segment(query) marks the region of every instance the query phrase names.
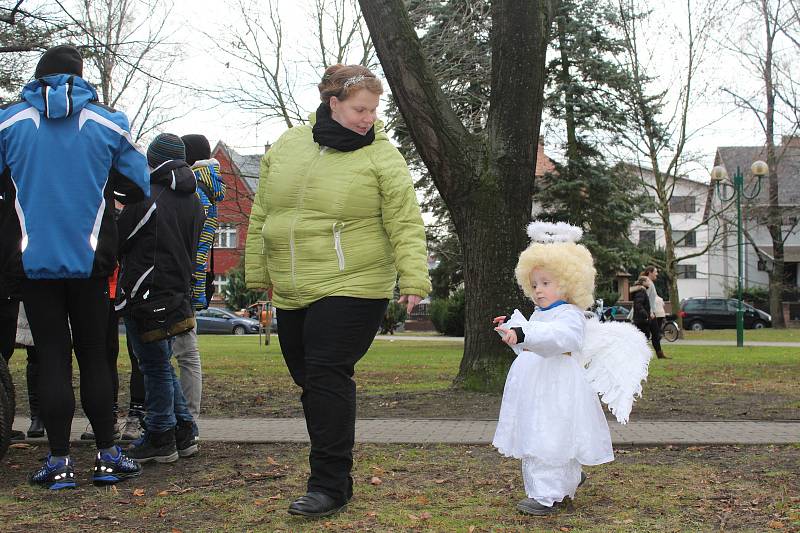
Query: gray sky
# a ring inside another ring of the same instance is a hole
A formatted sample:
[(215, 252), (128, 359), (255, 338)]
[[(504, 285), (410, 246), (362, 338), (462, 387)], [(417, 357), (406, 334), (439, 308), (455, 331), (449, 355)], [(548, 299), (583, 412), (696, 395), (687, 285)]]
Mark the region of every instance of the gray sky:
[[(757, 74), (748, 72), (727, 54), (717, 52), (707, 57), (708, 61), (700, 69), (696, 86), (704, 95), (696, 100), (691, 112), (690, 130), (695, 132), (689, 142), (689, 150), (698, 154), (699, 162), (685, 169), (693, 178), (704, 179), (711, 164), (716, 146), (762, 144), (765, 140), (753, 114), (736, 110), (730, 98), (718, 90), (719, 85), (730, 84), (747, 91), (756, 92), (759, 85)], [(201, 0), (176, 0), (174, 14), (183, 22), (176, 31), (175, 40), (181, 43), (186, 56), (177, 75), (190, 84), (207, 84), (208, 80), (226, 76), (226, 70), (214, 56), (220, 57), (214, 46), (202, 34), (200, 29), (214, 31), (221, 41), (225, 38), (222, 27), (232, 22), (231, 10), (224, 1)], [(221, 139), (241, 153), (262, 152), (264, 144), (275, 140), (286, 127), (278, 121), (252, 126), (255, 117), (230, 108), (207, 109), (211, 102), (191, 98), (187, 101), (193, 108), (186, 116), (171, 123), (165, 129), (178, 134), (203, 133), (214, 142)], [(680, 33), (685, 19), (678, 2), (664, 1), (656, 4), (658, 25), (648, 30), (645, 42), (652, 55), (653, 73), (660, 78), (655, 87), (675, 90), (677, 76), (681, 74), (685, 49)], [(315, 43), (309, 28), (308, 0), (280, 0), (279, 5), (286, 32), (286, 56), (299, 63)], [(297, 84), (302, 90), (301, 104), (307, 111), (313, 111), (318, 104), (314, 78), (308, 77)], [(546, 138), (548, 152), (558, 157), (558, 138)]]

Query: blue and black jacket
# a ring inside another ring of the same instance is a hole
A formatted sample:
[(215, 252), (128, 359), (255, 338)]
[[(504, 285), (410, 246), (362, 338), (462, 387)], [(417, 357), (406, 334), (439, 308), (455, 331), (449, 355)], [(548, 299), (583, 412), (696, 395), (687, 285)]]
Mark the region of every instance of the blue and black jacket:
[(117, 229), (114, 220), (114, 198), (125, 204), (142, 200), (150, 191), (148, 168), (145, 153), (131, 138), (127, 117), (122, 113), (98, 103), (96, 90), (82, 78), (71, 75), (55, 74), (33, 81), (23, 89), (22, 100), (0, 107), (0, 279), (0, 285), (8, 285), (8, 280), (82, 278), (107, 276), (114, 270), (118, 245)]

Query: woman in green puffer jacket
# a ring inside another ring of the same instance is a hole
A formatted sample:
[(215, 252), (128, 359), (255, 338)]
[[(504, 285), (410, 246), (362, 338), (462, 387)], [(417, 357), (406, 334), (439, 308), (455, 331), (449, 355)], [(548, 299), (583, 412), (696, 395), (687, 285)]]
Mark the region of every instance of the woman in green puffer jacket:
[(259, 186), (252, 209), (246, 247), (246, 281), (248, 288), (271, 288), (277, 313), (280, 345), (291, 376), (302, 389), (301, 399), (311, 442), (310, 459), (311, 471), (306, 494), (290, 504), (289, 513), (306, 516), (327, 516), (343, 508), (352, 495), (352, 456), (356, 411), (354, 366), (369, 348), (397, 284), (408, 311), (430, 292), (424, 226), (406, 163), (375, 118), (382, 89), (381, 83), (366, 67), (337, 65), (328, 68), (319, 86), (322, 103), (307, 125), (292, 128), (281, 136), (262, 159)]

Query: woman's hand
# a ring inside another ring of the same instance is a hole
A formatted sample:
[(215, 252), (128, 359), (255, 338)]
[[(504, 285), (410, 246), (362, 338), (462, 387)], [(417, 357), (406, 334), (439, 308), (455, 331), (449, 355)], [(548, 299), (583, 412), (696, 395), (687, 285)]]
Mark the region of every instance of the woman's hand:
[(493, 324), (497, 324), (498, 325), (503, 324), (506, 320), (506, 315), (503, 315), (492, 318), (492, 322)]
[(398, 300), (399, 304), (407, 303), (406, 310), (409, 315), (410, 315), (413, 309), (422, 299), (422, 297), (417, 295), (401, 295)]
[(515, 330), (504, 327), (496, 327), (494, 330), (501, 334), (502, 340), (504, 342), (510, 346), (517, 345), (517, 336)]

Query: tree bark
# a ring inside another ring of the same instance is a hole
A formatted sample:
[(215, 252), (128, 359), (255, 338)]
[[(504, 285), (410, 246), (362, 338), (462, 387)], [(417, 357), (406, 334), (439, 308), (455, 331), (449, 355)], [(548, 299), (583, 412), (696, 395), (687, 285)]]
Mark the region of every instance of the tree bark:
[(556, 0), (493, 1), (491, 6), (493, 26), (490, 38), (492, 50), (492, 72), (490, 106), (485, 140), (467, 131), (446, 99), (425, 58), (403, 0), (360, 0), (361, 8), (391, 90), (417, 149), (450, 213), (463, 251), (466, 306), (464, 353), (456, 382), (474, 390), (498, 390), (502, 388), (506, 371), (512, 359), (512, 352), (500, 342), (490, 323), (493, 316), (508, 313), (516, 307), (528, 308), (514, 278), (514, 269), (518, 255), (529, 243), (524, 228), (530, 219), (538, 137), (543, 99), (545, 56)]
[(775, 26), (778, 22), (771, 19), (768, 5), (766, 0), (762, 0), (761, 6), (766, 32), (766, 46), (763, 62), (764, 68), (763, 73), (766, 95), (766, 111), (765, 116), (767, 163), (769, 167), (768, 182), (768, 195), (769, 201), (767, 221), (767, 228), (772, 239), (773, 266), (769, 274), (769, 296), (770, 314), (772, 318), (772, 326), (776, 328), (786, 328), (782, 308), (782, 297), (784, 282), (784, 244), (782, 232), (783, 214), (779, 204), (779, 189), (777, 172), (778, 162), (775, 146), (775, 103), (776, 89), (773, 82), (773, 47), (776, 31)]

